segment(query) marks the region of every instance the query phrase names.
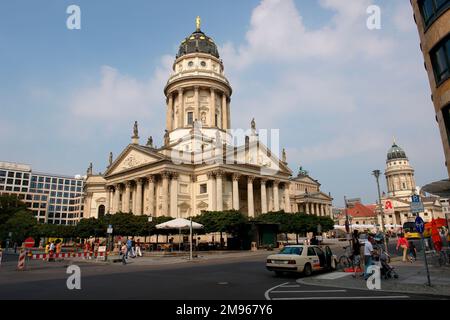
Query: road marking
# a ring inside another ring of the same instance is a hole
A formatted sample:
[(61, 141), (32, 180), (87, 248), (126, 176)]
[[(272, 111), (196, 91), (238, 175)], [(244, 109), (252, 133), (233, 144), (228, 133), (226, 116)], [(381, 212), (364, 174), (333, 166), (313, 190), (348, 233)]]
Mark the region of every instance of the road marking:
[(274, 298), (271, 300), (332, 300), (353, 299), (406, 299), (410, 297), (408, 296), (366, 296), (346, 297), (340, 297), (342, 296), (334, 297), (330, 297), (327, 296), (323, 297), (301, 297), (281, 298)]
[(300, 285), (296, 284), (298, 285), (287, 285), (281, 287), (283, 288), (287, 288), (296, 287), (300, 287)]
[(266, 299), (267, 300), (271, 300), (270, 296), (269, 298), (269, 293), (270, 291), (275, 289), (279, 287), (281, 287), (290, 283), (288, 282), (284, 283), (283, 283), (279, 285), (273, 287), (267, 290), (264, 295)]
[(316, 276), (315, 278), (319, 279), (323, 279), (332, 280), (338, 279), (346, 276), (353, 275), (353, 273), (339, 272), (332, 272), (334, 273), (330, 273)]
[(348, 291), (344, 289), (342, 290), (303, 290), (297, 291), (299, 290), (291, 291), (273, 291), (270, 293), (312, 293), (316, 292), (320, 293), (333, 292), (346, 292)]

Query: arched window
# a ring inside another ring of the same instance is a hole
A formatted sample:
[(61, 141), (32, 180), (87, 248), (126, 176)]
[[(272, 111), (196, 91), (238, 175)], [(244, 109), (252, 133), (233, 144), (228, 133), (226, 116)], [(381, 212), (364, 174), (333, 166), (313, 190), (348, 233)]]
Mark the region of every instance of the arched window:
[(105, 207), (104, 205), (100, 205), (98, 208), (98, 218), (100, 218), (104, 216), (105, 214)]

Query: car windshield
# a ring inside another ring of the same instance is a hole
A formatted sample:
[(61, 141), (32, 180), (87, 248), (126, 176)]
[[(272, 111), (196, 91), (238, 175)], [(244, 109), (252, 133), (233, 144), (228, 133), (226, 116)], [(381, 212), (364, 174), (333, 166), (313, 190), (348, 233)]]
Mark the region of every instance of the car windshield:
[(294, 254), (301, 255), (303, 248), (304, 247), (286, 247), (282, 249), (279, 254)]

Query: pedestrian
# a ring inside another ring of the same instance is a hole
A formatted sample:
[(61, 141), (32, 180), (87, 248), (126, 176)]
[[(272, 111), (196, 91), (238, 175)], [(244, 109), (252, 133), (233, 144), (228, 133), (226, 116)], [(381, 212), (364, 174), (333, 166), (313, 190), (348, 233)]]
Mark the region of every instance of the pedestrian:
[(126, 244), (124, 243), (121, 248), (120, 251), (121, 257), (122, 255), (121, 261), (122, 259), (122, 264), (125, 265), (127, 263), (126, 260), (128, 252), (128, 249)]
[(318, 245), (318, 240), (315, 235), (313, 235), (310, 241), (310, 244), (313, 245)]
[(415, 261), (416, 261), (417, 257), (417, 250), (413, 242), (411, 241), (409, 241), (409, 259), (411, 263)]
[(135, 246), (135, 252), (136, 256), (138, 256), (142, 257), (141, 247), (140, 240), (141, 239), (138, 239)]
[(128, 237), (126, 244), (127, 251), (126, 252), (126, 257), (127, 259), (129, 255), (132, 256), (132, 240), (129, 238)]
[(131, 240), (131, 247), (132, 257), (135, 258), (136, 256), (135, 248), (136, 244), (136, 243), (134, 239), (134, 237), (132, 237)]
[(351, 243), (352, 245), (352, 259), (355, 270), (354, 270), (356, 274), (356, 268), (359, 267), (360, 267), (361, 257), (360, 258), (361, 252), (361, 244), (359, 240), (359, 233), (356, 229), (353, 231)]
[(367, 242), (365, 243), (364, 250), (364, 262), (365, 266), (364, 279), (367, 280), (370, 275), (369, 273), (368, 275), (368, 268), (371, 264), (372, 266), (372, 258), (374, 250), (373, 247), (373, 243), (374, 241), (372, 236), (368, 236)]
[(408, 242), (407, 241), (403, 234), (402, 233), (398, 239), (396, 249), (398, 252), (399, 248), (400, 247), (401, 247), (403, 251), (403, 256), (402, 261), (404, 262), (408, 261), (407, 260)]

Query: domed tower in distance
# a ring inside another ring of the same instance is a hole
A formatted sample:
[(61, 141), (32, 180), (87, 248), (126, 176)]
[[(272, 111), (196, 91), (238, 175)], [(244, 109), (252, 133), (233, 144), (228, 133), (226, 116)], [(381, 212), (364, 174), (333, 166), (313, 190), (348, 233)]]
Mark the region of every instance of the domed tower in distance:
[(387, 184), (388, 196), (399, 198), (409, 198), (415, 192), (416, 186), (414, 176), (414, 169), (410, 166), (409, 161), (404, 150), (400, 147), (399, 147), (394, 140), (392, 147), (388, 150), (386, 164), (386, 169), (385, 173)]
[(232, 89), (224, 74), (224, 67), (214, 40), (205, 34), (200, 28), (200, 17), (196, 18), (196, 30), (181, 42), (173, 67), (173, 73), (169, 78), (164, 90), (167, 104), (166, 115), (166, 128), (169, 133), (170, 143), (174, 142), (183, 137), (188, 135), (193, 126), (195, 121), (202, 122), (202, 134), (212, 138), (216, 138), (218, 130), (223, 140), (226, 140), (226, 130), (230, 128), (230, 100)]

